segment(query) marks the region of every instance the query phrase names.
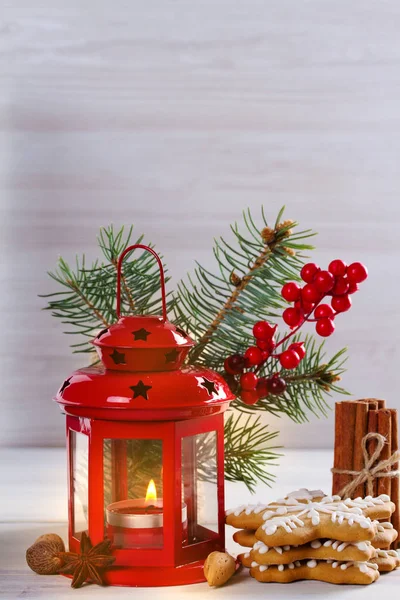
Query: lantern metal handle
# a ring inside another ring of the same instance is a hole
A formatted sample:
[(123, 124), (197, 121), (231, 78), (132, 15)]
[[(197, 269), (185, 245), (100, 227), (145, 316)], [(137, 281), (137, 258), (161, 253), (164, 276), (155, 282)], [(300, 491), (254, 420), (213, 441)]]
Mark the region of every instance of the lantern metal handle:
[(120, 318), (121, 302), (121, 287), (122, 265), (123, 260), (127, 253), (137, 248), (145, 250), (151, 253), (156, 259), (159, 267), (160, 273), (160, 281), (162, 300), (162, 316), (164, 323), (167, 319), (166, 300), (165, 284), (165, 280), (163, 266), (160, 258), (158, 254), (151, 248), (145, 245), (141, 244), (135, 244), (128, 247), (123, 251), (118, 260), (117, 271), (117, 299), (116, 312), (118, 319)]

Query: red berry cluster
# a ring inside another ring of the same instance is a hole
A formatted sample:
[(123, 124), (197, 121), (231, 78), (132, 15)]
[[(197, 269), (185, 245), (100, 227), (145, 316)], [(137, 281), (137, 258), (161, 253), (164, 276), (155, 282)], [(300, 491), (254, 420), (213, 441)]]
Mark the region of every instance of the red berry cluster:
[(278, 358), (283, 368), (288, 369), (296, 368), (305, 355), (304, 342), (294, 342), (282, 354), (273, 354), (277, 346), (275, 335), (277, 325), (273, 326), (266, 321), (258, 321), (253, 328), (256, 345), (248, 347), (244, 354), (235, 354), (228, 357), (224, 363), (225, 371), (231, 375), (240, 375), (241, 399), (248, 404), (254, 404), (261, 398), (266, 398), (269, 394), (276, 395), (282, 394), (286, 389), (286, 381), (277, 373), (269, 377), (258, 377), (256, 371), (250, 370), (244, 373), (244, 369), (259, 368), (269, 357)]
[[(296, 282), (290, 282), (284, 285), (281, 292), (283, 298), (295, 305), (283, 311), (283, 319), (292, 331), (277, 343), (275, 337), (277, 326), (264, 321), (256, 322), (253, 328), (255, 345), (248, 347), (244, 354), (235, 354), (228, 357), (224, 363), (225, 371), (231, 376), (240, 375), (241, 400), (250, 405), (269, 395), (278, 395), (285, 392), (287, 383), (279, 371), (269, 377), (258, 377), (257, 373), (269, 358), (278, 360), (283, 369), (290, 370), (297, 368), (305, 356), (304, 342), (299, 341), (291, 343), (282, 353), (276, 350), (287, 340), (307, 321), (316, 321), (316, 330), (319, 335), (326, 337), (332, 334), (335, 328), (334, 319), (338, 313), (347, 311), (351, 306), (351, 300), (349, 296), (358, 290), (358, 284), (365, 280), (368, 275), (366, 267), (357, 261), (348, 266), (340, 259), (331, 262), (327, 270), (321, 270), (315, 263), (308, 263), (301, 269), (301, 277), (306, 284), (302, 289)], [(331, 296), (331, 304), (320, 304), (325, 296)]]
[[(281, 292), (283, 298), (289, 302), (293, 302), (294, 306), (286, 309), (282, 315), (286, 324), (292, 328), (298, 328), (306, 321), (316, 321), (316, 332), (323, 337), (329, 337), (335, 330), (334, 318), (339, 313), (348, 311), (352, 304), (350, 295), (356, 292), (360, 283), (364, 281), (368, 275), (366, 267), (358, 261), (347, 266), (341, 259), (336, 259), (329, 264), (328, 270), (322, 270), (314, 263), (307, 263), (301, 270), (301, 277), (306, 284), (302, 289), (296, 282), (290, 282), (284, 285)], [(331, 304), (320, 304), (325, 296), (331, 296)], [(314, 319), (310, 319), (313, 312)]]

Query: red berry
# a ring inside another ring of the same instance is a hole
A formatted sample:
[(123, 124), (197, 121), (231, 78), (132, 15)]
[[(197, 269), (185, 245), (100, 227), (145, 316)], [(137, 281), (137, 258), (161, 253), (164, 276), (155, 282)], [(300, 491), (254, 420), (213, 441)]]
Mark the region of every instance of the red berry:
[(352, 294), (358, 291), (359, 290), (359, 286), (357, 283), (350, 281), (349, 283), (348, 294)]
[(335, 313), (331, 306), (327, 304), (321, 304), (315, 309), (314, 314), (314, 315), (316, 319), (329, 318), (333, 318)]
[(294, 307), (299, 311), (302, 316), (304, 312), (303, 303), (299, 300), (294, 303)]
[(251, 366), (258, 365), (262, 360), (262, 353), (260, 349), (259, 348), (255, 346), (250, 346), (246, 351), (244, 355), (245, 360), (245, 364)]
[(304, 342), (295, 342), (291, 344), (290, 343), (289, 350), (294, 350), (299, 356), (302, 361), (306, 354), (306, 351), (304, 347)]
[(331, 335), (334, 331), (335, 330), (335, 326), (333, 320), (329, 318), (323, 318), (316, 323), (316, 331), (319, 335), (323, 337), (327, 337)]
[(242, 389), (247, 391), (255, 389), (258, 381), (258, 379), (255, 373), (251, 372), (247, 372), (247, 373), (242, 374), (240, 378), (240, 384)]
[(258, 395), (259, 398), (263, 398), (267, 396), (268, 394), (267, 381), (267, 377), (263, 377), (259, 379), (259, 380), (256, 387), (256, 391)]
[(344, 295), (340, 296), (334, 296), (332, 299), (331, 303), (332, 307), (335, 311), (339, 313), (348, 311), (351, 307), (352, 303), (351, 298), (347, 295)]
[(303, 266), (303, 267), (300, 274), (302, 279), (307, 283), (311, 283), (313, 282), (316, 275), (320, 270), (320, 268), (314, 263), (308, 263)]
[(340, 276), (336, 278), (335, 284), (331, 291), (332, 296), (347, 294), (349, 287), (349, 283), (346, 278)]
[(259, 349), (263, 351), (266, 351), (271, 352), (273, 349), (275, 345), (275, 338), (270, 339), (272, 340), (266, 340), (256, 339), (256, 344)]
[(258, 392), (254, 389), (252, 390), (244, 390), (242, 391), (240, 396), (242, 401), (243, 402), (248, 405), (254, 405), (259, 399)]
[(326, 293), (330, 291), (333, 287), (335, 283), (335, 278), (333, 274), (328, 271), (324, 270), (319, 272), (316, 277), (314, 283), (317, 289), (322, 293)]
[(285, 323), (291, 327), (296, 327), (300, 322), (302, 317), (301, 316), (300, 312), (295, 308), (288, 308), (286, 309), (285, 309), (282, 316)]
[(277, 324), (273, 326), (266, 321), (258, 321), (253, 327), (253, 334), (255, 338), (260, 339), (267, 340), (272, 338), (276, 330)]
[(292, 349), (288, 349), (279, 356), (279, 360), (281, 364), (284, 368), (289, 370), (294, 369), (298, 366), (301, 360), (299, 355), (296, 351)]
[(339, 276), (343, 276), (347, 273), (346, 272), (347, 267), (345, 262), (339, 259), (337, 259), (332, 261), (329, 265), (328, 269), (330, 273), (332, 273), (335, 277)]
[(281, 291), (281, 294), (284, 299), (289, 302), (293, 302), (297, 300), (300, 296), (301, 287), (296, 283), (294, 282), (289, 282), (284, 285)]
[(238, 374), (242, 372), (244, 368), (245, 364), (245, 360), (243, 355), (239, 354), (235, 354), (230, 356), (225, 360), (224, 365), (225, 371), (230, 374)]
[(302, 298), (304, 302), (314, 303), (318, 302), (321, 298), (321, 293), (317, 288), (315, 284), (310, 283), (305, 286), (302, 290)]
[(303, 313), (307, 315), (312, 312), (315, 306), (315, 303), (314, 303), (303, 301)]
[(347, 276), (349, 281), (356, 283), (360, 283), (367, 279), (368, 275), (367, 269), (361, 262), (356, 262), (349, 265), (347, 269)]
[(281, 377), (276, 374), (271, 377), (267, 379), (266, 384), (268, 392), (274, 395), (278, 395), (283, 393), (286, 389), (286, 384), (285, 380)]
[(262, 353), (262, 362), (266, 361), (269, 357), (270, 356), (270, 352), (267, 350), (262, 350), (261, 355)]

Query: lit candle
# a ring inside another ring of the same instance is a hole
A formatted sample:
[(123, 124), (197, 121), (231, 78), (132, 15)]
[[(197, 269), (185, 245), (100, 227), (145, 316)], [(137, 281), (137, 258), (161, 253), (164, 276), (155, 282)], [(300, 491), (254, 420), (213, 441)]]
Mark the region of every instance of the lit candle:
[[(163, 546), (163, 498), (157, 499), (156, 487), (153, 479), (151, 479), (148, 485), (146, 497), (144, 498), (126, 500), (115, 502), (109, 505), (106, 510), (108, 535), (115, 545), (121, 547), (136, 547), (141, 548), (150, 547), (154, 548)], [(187, 537), (187, 510), (186, 505), (182, 505), (182, 518), (183, 542)]]

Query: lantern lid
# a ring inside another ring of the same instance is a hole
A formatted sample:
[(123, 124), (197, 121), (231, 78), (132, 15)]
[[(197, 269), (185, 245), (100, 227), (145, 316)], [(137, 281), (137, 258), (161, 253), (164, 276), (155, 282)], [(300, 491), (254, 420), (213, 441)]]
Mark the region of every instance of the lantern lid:
[(101, 330), (92, 343), (96, 346), (102, 347), (126, 349), (133, 348), (141, 348), (145, 349), (156, 348), (163, 348), (167, 349), (187, 347), (192, 347), (194, 342), (183, 330), (159, 316), (123, 316), (114, 324), (109, 327)]
[(105, 367), (110, 369), (122, 371), (158, 371), (178, 369), (183, 363), (189, 350), (194, 344), (193, 340), (180, 328), (158, 316), (123, 316), (114, 324), (107, 328), (102, 330), (92, 342), (95, 346)]
[[(119, 258), (117, 268), (117, 303), (116, 310), (118, 322), (100, 331), (93, 342), (105, 368), (121, 371), (168, 371), (180, 368), (194, 343), (184, 331), (167, 320), (165, 284), (163, 266), (159, 256), (152, 248), (141, 244), (136, 244), (126, 248)], [(162, 316), (121, 316), (121, 291), (122, 263), (125, 255), (136, 248), (140, 248), (149, 252), (156, 258), (160, 272), (160, 283), (162, 299)]]
[(68, 415), (92, 418), (103, 418), (109, 420), (155, 421), (160, 420), (177, 420), (216, 414), (224, 411), (235, 397), (223, 377), (210, 369), (188, 365), (180, 369), (167, 372), (119, 372), (107, 369), (102, 366), (87, 367), (74, 372), (63, 384), (54, 399)]
[[(182, 367), (183, 361), (194, 343), (184, 331), (167, 320), (164, 274), (160, 258), (151, 248), (138, 244), (126, 248), (119, 258), (117, 274), (117, 309), (118, 322), (100, 331), (93, 343), (102, 361), (103, 365), (78, 370), (63, 383), (55, 398), (66, 413), (77, 416), (115, 420), (168, 420), (210, 415), (223, 412), (234, 397), (226, 381), (218, 374), (208, 369), (188, 365)], [(136, 247), (145, 249), (153, 254), (159, 264), (162, 299), (162, 316), (121, 316), (120, 310), (121, 298), (121, 267), (124, 256)]]

